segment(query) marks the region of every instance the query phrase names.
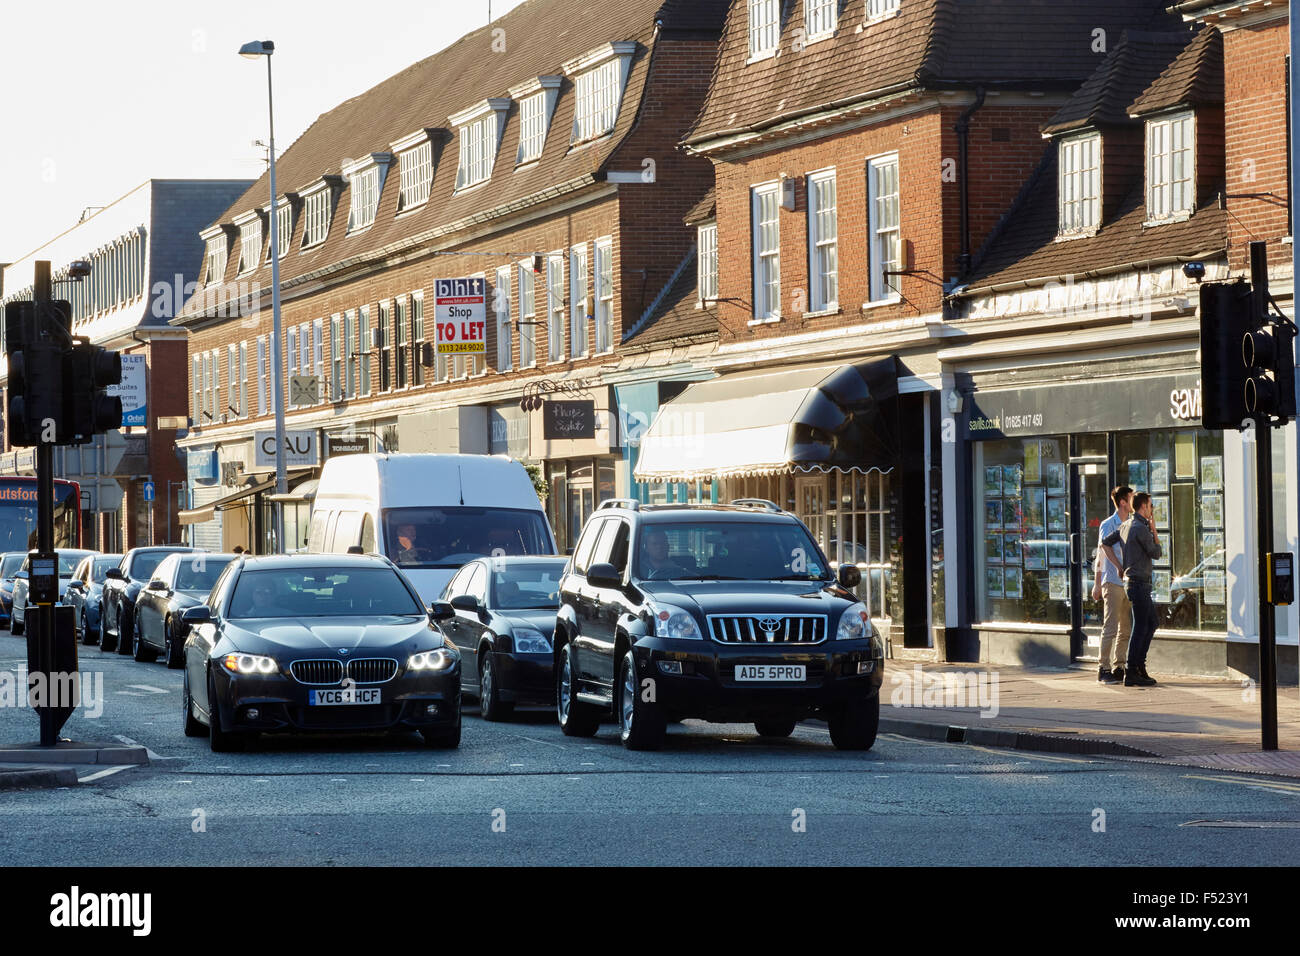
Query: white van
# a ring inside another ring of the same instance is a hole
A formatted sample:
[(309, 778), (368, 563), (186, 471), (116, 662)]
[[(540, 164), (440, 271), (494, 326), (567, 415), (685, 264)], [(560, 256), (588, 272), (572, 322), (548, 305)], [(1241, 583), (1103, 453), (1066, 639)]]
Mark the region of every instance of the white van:
[(520, 555), (555, 555), (555, 538), (528, 473), (520, 463), (502, 456), (440, 454), (356, 454), (331, 458), (325, 463), (312, 507), (307, 550), (311, 553), (345, 553), (352, 547), (388, 556), (407, 574), (426, 604), (437, 599), (457, 569), (474, 558), (495, 554)]

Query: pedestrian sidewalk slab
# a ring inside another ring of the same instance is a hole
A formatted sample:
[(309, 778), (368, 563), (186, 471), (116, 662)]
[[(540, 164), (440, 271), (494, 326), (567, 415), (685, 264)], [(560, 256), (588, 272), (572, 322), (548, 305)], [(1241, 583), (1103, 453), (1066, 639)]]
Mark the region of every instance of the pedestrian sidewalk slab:
[(881, 694), (881, 730), (909, 736), (1047, 752), (1106, 755), (1220, 769), (1300, 776), (1300, 691), (1293, 685), (1278, 688), (1279, 752), (1261, 753), (1259, 688), (1240, 681), (1154, 675), (1160, 682), (1149, 689), (1102, 684), (1096, 680), (1096, 667), (1046, 669), (985, 665), (901, 661), (887, 663)]
[(139, 746), (125, 746), (119, 743), (114, 744), (78, 741), (61, 741), (53, 747), (46, 747), (36, 743), (0, 746), (0, 769), (7, 764), (78, 764), (147, 765), (149, 760), (146, 748)]
[(78, 772), (72, 767), (34, 767), (15, 765), (0, 765), (0, 791), (75, 786), (78, 782)]

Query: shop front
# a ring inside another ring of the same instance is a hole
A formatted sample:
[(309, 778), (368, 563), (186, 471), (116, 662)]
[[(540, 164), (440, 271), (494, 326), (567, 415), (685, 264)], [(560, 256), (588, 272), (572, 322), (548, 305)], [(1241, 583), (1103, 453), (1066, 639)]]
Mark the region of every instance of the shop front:
[[(807, 525), (834, 567), (851, 561), (862, 570), (859, 593), (879, 628), (900, 643), (925, 647), (929, 643), (926, 574), (929, 564), (923, 500), (928, 482), (923, 436), (929, 434), (921, 395), (898, 395), (898, 365), (894, 358), (863, 364), (736, 373), (693, 384), (661, 409), (641, 441), (634, 479), (665, 490), (661, 497), (651, 494), (647, 500), (728, 502), (742, 498), (763, 498), (798, 516)], [(907, 605), (902, 580), (910, 558), (919, 583)], [(920, 514), (920, 527), (910, 529), (908, 517)], [(917, 439), (914, 449), (904, 435), (908, 431)]]
[(1250, 458), (1237, 433), (1212, 432), (1200, 427), (1198, 372), (1192, 371), (1034, 385), (1015, 388), (978, 387), (969, 395), (966, 431), (970, 452), (972, 606), (981, 660), (1026, 664), (1098, 659), (1103, 607), (1091, 597), (1100, 523), (1113, 512), (1110, 490), (1122, 485), (1150, 495), (1163, 552), (1153, 569), (1153, 594), (1158, 613), (1158, 629), (1149, 660), (1152, 669), (1168, 672), (1219, 673), (1225, 669), (1228, 636), (1245, 637), (1251, 626), (1245, 615), (1231, 611), (1249, 606), (1253, 576), (1247, 544), (1254, 513)]

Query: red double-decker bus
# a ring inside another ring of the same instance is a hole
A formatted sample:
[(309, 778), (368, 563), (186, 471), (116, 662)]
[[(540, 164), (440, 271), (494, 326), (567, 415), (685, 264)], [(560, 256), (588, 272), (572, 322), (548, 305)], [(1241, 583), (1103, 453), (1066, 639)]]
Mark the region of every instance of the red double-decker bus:
[[(37, 479), (33, 477), (0, 477), (0, 551), (29, 551), (37, 547)], [(79, 548), (81, 538), (80, 489), (76, 482), (60, 479), (54, 479), (54, 548)]]

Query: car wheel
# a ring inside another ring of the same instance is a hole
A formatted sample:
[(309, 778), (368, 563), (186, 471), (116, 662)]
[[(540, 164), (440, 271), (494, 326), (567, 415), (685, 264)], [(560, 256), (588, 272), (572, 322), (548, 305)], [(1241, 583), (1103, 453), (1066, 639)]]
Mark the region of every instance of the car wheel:
[(620, 725), (620, 737), (623, 744), (628, 750), (658, 750), (662, 745), (666, 730), (666, 722), (657, 704), (645, 700), (637, 681), (634, 654), (629, 650), (624, 656), (621, 663), (616, 708)]
[(500, 721), (508, 718), (514, 710), (514, 703), (501, 700), (496, 671), (492, 652), (488, 650), (481, 655), (481, 660), (479, 680), (481, 717), (489, 721)]
[(211, 751), (218, 753), (238, 752), (246, 749), (247, 739), (243, 734), (224, 731), (221, 726), (222, 705), (216, 693), (214, 681), (209, 676), (208, 683), (208, 701), (209, 717), (208, 732)]
[(157, 660), (158, 652), (145, 642), (141, 632), (139, 619), (137, 615), (133, 625), (133, 635), (132, 648), (134, 661), (142, 663), (151, 663)]
[(182, 699), (184, 716), (183, 727), (184, 735), (188, 737), (200, 737), (208, 734), (208, 729), (194, 716), (192, 699), (190, 689), (188, 668), (184, 674)]
[(450, 729), (422, 729), (420, 733), (426, 747), (437, 749), (456, 749), (460, 746), (462, 721), (460, 713), (458, 712), (454, 727)]
[(763, 737), (776, 738), (785, 738), (791, 736), (797, 723), (795, 720), (768, 719), (755, 722), (755, 727), (758, 734)]
[(835, 747), (842, 750), (871, 750), (877, 737), (879, 722), (879, 695), (875, 694), (871, 698), (851, 702), (843, 706), (836, 712), (830, 715), (828, 722), (831, 739)]
[(592, 737), (599, 729), (599, 717), (597, 711), (590, 705), (576, 700), (574, 690), (574, 669), (572, 659), (572, 643), (566, 643), (561, 652), (561, 661), (556, 674), (556, 697), (557, 717), (562, 731), (566, 736), (581, 737)]
[(170, 618), (164, 623), (165, 645), (165, 658), (167, 669), (178, 669), (184, 665), (184, 643), (176, 632)]
[(118, 639), (117, 652), (121, 655), (129, 655), (133, 652), (134, 615), (129, 615), (125, 609), (120, 609), (117, 623)]

